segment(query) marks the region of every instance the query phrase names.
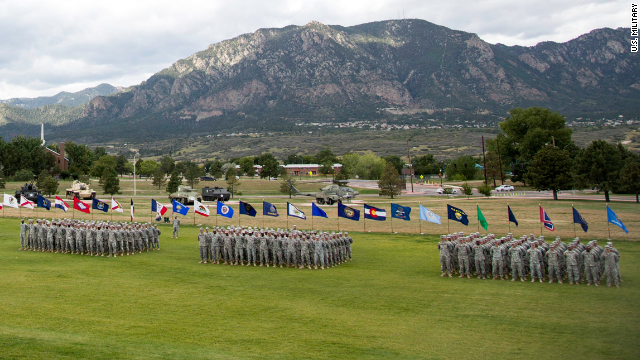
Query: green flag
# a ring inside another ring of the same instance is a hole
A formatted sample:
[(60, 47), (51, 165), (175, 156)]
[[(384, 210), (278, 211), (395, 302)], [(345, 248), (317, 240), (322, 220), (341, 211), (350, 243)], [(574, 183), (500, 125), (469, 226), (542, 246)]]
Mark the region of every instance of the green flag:
[(485, 218), (479, 207), (480, 206), (477, 206), (478, 218), (480, 224), (484, 230), (487, 230), (488, 228), (488, 223)]

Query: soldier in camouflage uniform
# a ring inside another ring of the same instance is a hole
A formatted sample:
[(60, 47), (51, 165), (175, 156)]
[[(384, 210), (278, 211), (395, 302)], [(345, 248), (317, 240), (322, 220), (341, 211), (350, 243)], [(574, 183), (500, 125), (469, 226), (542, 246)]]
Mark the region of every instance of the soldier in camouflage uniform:
[(567, 275), (570, 286), (574, 281), (576, 285), (579, 284), (580, 279), (580, 275), (578, 259), (580, 258), (580, 253), (576, 249), (576, 244), (572, 243), (564, 253), (564, 256), (567, 269)]
[(452, 277), (452, 272), (451, 259), (450, 248), (447, 242), (447, 235), (441, 235), (441, 240), (438, 245), (438, 249), (440, 253), (441, 277), (445, 277), (448, 272), (449, 277)]
[(549, 283), (553, 283), (555, 278), (559, 284), (562, 284), (562, 279), (560, 269), (560, 257), (562, 257), (562, 253), (560, 249), (558, 249), (559, 244), (556, 240), (551, 246), (550, 250), (545, 255), (548, 261), (548, 269)]
[(19, 250), (26, 250), (28, 247), (28, 225), (26, 224), (25, 223), (24, 219), (21, 219), (20, 230), (20, 240), (21, 246)]
[(200, 255), (200, 263), (201, 265), (204, 261), (205, 265), (207, 262), (207, 237), (203, 230), (201, 226), (200, 231), (200, 232), (197, 237), (198, 239)]
[(542, 265), (541, 262), (543, 256), (541, 252), (538, 248), (536, 243), (533, 243), (530, 249), (527, 250), (527, 255), (529, 259), (529, 263), (531, 278), (532, 278), (531, 282), (535, 282), (536, 278), (542, 283), (543, 282), (543, 278), (541, 270)]
[(591, 242), (581, 254), (584, 263), (586, 275), (587, 286), (590, 286), (593, 282), (597, 286), (599, 286), (598, 275), (598, 263), (595, 259), (598, 257), (597, 250), (594, 250), (595, 246)]
[(603, 262), (605, 267), (605, 272), (607, 279), (607, 287), (611, 287), (612, 283), (617, 287), (619, 287), (619, 278), (617, 273), (618, 271), (617, 262), (618, 264), (619, 256), (613, 251), (613, 247), (610, 245), (606, 245), (604, 253), (601, 256), (601, 262)]

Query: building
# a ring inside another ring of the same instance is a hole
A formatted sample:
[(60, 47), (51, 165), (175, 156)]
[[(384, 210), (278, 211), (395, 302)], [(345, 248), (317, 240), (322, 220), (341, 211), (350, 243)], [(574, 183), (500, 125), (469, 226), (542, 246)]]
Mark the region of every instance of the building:
[[(321, 165), (317, 164), (290, 164), (283, 166), (288, 174), (295, 175), (307, 175), (316, 176), (320, 174), (319, 171)], [(332, 166), (334, 173), (339, 174), (342, 165), (337, 163)]]
[[(69, 164), (69, 159), (65, 157), (65, 144), (66, 143), (63, 142), (59, 143), (59, 153), (46, 147), (45, 150), (54, 155), (55, 159), (55, 164), (59, 166), (62, 171), (68, 170)], [(44, 133), (44, 127), (41, 123), (41, 146), (45, 146)]]

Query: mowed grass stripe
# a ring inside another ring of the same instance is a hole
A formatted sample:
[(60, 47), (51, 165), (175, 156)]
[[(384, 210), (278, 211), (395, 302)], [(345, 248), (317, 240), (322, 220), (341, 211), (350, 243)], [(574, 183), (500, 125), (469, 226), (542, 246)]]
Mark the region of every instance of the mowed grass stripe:
[(635, 336), (640, 315), (637, 306), (640, 296), (637, 285), (640, 245), (632, 242), (615, 242), (622, 255), (621, 270), (624, 281), (619, 289), (488, 280), (440, 278), (436, 236), (427, 236), (354, 233), (354, 261), (323, 271), (198, 264), (196, 228), (183, 226), (180, 240), (169, 239), (169, 227), (162, 227), (161, 251), (122, 257), (116, 259), (18, 251), (18, 220), (2, 219), (0, 236), (1, 288), (0, 338), (1, 358), (280, 358), (284, 359), (329, 358), (411, 359), (416, 358), (544, 358), (606, 357), (637, 358), (640, 352)]

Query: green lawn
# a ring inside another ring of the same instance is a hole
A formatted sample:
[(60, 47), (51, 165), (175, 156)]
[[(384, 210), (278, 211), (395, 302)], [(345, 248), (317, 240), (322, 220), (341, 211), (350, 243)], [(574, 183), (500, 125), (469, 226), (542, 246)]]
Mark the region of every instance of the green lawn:
[(0, 359), (88, 358), (99, 359), (130, 358), (266, 358), (289, 359), (312, 358), (334, 359), (511, 358), (618, 358), (637, 359), (640, 355), (640, 345), (637, 340), (640, 295), (636, 281), (640, 281), (640, 242), (615, 242), (622, 255), (621, 266), (624, 283), (618, 288), (440, 278), (435, 236), (372, 234), (354, 233), (354, 261), (323, 271), (198, 264), (196, 228), (183, 226), (180, 240), (169, 239), (169, 227), (162, 227), (161, 251), (114, 259), (18, 251), (18, 220), (1, 218), (0, 249), (0, 310)]

